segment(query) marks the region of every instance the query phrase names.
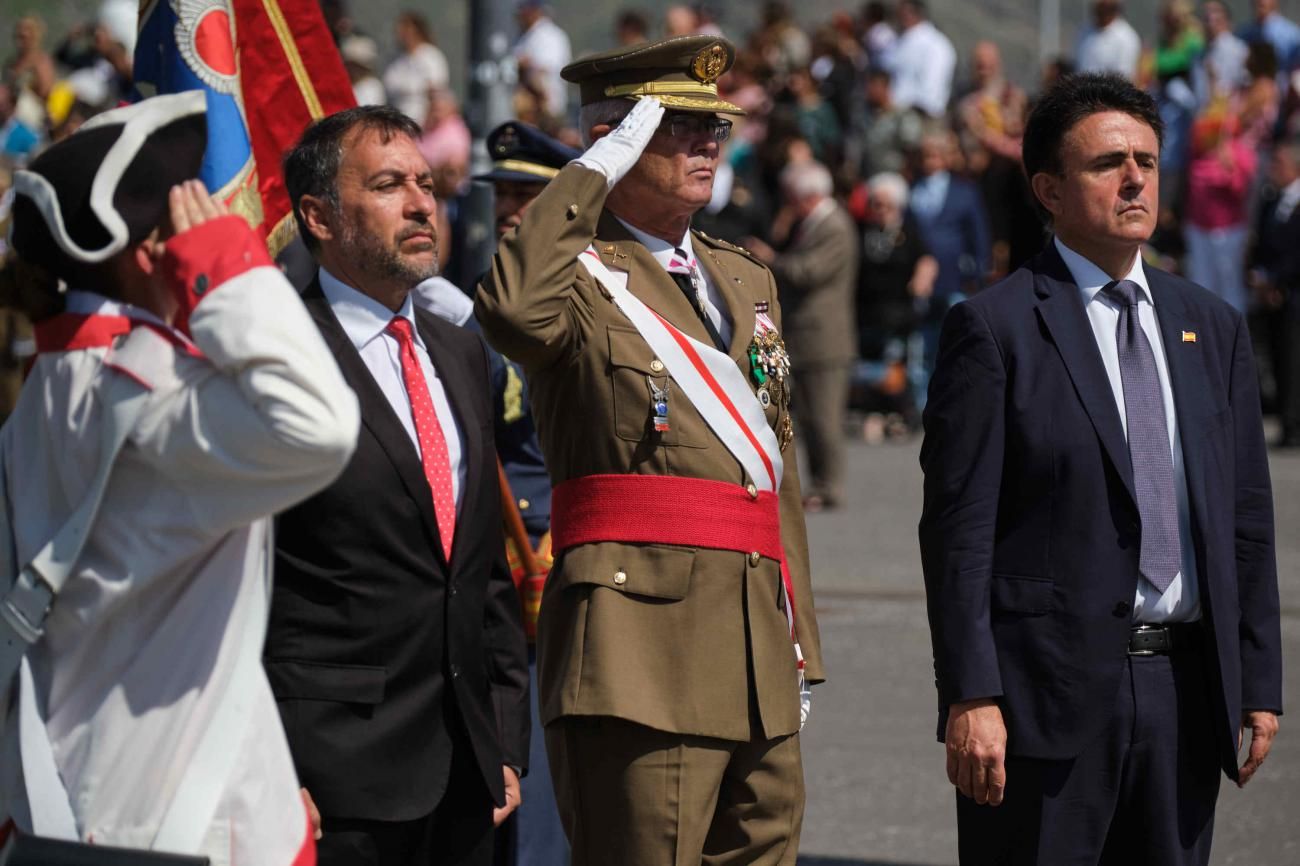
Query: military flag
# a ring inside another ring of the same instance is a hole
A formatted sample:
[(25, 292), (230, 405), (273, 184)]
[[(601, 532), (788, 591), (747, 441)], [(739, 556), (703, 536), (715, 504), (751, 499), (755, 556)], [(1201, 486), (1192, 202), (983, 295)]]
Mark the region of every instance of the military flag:
[(213, 193), (260, 231), (274, 255), (280, 252), (296, 234), (280, 168), (280, 157), (312, 120), (355, 104), (350, 82), (316, 0), (141, 0), (139, 36), (135, 54), (135, 79), (139, 96), (199, 89), (207, 92), (209, 143), (199, 177)]

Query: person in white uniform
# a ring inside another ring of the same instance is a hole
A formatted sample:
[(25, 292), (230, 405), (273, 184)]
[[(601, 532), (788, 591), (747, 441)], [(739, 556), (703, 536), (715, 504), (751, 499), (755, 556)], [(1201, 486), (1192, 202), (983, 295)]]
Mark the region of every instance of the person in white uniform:
[[(196, 177), (206, 143), (205, 96), (192, 92), (158, 97), (100, 115), (38, 158), (15, 179), (13, 246), (27, 267), (50, 278), (39, 292), (49, 314), (36, 323), (37, 356), (14, 413), (0, 433), (0, 595), (88, 497), (102, 460), (113, 461), (97, 516), (39, 637), (26, 651), (21, 675), (0, 683), (0, 836), (36, 835), (104, 845), (205, 856), (217, 864), (296, 866), (315, 862), (313, 835), (277, 710), (260, 662), (270, 582), (270, 516), (329, 484), (346, 465), (360, 428), (357, 402), (295, 293), (246, 222), (213, 200)], [(120, 448), (105, 447), (104, 425), (117, 423), (128, 432)], [(128, 399), (141, 407), (129, 423), (110, 420)]]

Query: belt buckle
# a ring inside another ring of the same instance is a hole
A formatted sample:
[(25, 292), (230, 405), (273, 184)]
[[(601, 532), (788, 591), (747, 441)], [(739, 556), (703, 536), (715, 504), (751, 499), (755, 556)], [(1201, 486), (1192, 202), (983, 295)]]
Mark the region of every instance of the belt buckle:
[[(1128, 656), (1149, 657), (1157, 655), (1162, 650), (1152, 649), (1133, 649), (1132, 646), (1133, 639), (1136, 635), (1156, 633), (1167, 633), (1166, 626), (1156, 625), (1148, 625), (1144, 624), (1131, 628), (1128, 652)], [(1169, 636), (1166, 634), (1167, 642)]]

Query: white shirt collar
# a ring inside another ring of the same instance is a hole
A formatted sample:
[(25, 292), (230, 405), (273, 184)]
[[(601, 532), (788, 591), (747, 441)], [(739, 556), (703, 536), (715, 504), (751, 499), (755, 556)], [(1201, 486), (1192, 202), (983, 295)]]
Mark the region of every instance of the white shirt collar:
[(690, 231), (688, 227), (683, 238), (676, 246), (662, 239), (648, 234), (642, 231), (616, 216), (618, 220), (651, 254), (666, 270), (673, 258), (675, 249), (679, 248), (686, 252), (691, 261), (695, 259)]
[[(1059, 237), (1055, 237), (1054, 242), (1071, 275), (1082, 294), (1085, 305), (1092, 301), (1103, 288), (1112, 282), (1111, 278), (1098, 266), (1061, 242)], [(1130, 269), (1123, 279), (1129, 280), (1141, 287), (1143, 298), (1154, 307), (1153, 300), (1145, 274), (1141, 255), (1139, 251)]]
[(375, 299), (341, 281), (322, 267), (319, 271), (319, 280), (322, 291), (341, 326), (358, 351), (384, 333), (390, 321), (397, 316), (405, 317), (411, 324), (415, 343), (424, 348), (414, 317), (414, 307), (409, 293), (396, 314)]

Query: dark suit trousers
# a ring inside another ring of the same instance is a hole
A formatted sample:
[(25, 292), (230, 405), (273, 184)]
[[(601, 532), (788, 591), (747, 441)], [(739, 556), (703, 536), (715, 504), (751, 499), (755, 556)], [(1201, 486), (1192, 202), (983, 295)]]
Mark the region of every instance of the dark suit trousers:
[(1058, 761), (1008, 757), (1005, 800), (999, 807), (982, 806), (957, 793), (960, 862), (965, 866), (1085, 866), (1188, 866), (1208, 864), (1220, 772), (1203, 649), (1196, 646), (1178, 654), (1128, 658), (1110, 724), (1074, 759)]
[(468, 739), (460, 735), (455, 741), (447, 790), (437, 808), (430, 814), (411, 821), (390, 822), (322, 817), (322, 838), (317, 843), (317, 866), (493, 866), (492, 812), (494, 804), (480, 772)]

